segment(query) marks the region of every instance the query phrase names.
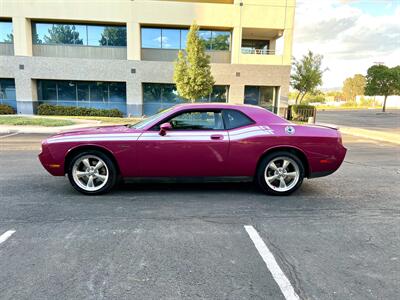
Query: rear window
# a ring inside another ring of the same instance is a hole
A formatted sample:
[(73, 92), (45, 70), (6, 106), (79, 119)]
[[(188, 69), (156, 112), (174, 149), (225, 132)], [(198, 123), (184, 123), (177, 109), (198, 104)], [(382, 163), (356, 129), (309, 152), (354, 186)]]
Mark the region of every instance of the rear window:
[(226, 129), (232, 129), (254, 124), (254, 121), (252, 120), (242, 112), (235, 110), (224, 110), (223, 112), (223, 116), (225, 121)]

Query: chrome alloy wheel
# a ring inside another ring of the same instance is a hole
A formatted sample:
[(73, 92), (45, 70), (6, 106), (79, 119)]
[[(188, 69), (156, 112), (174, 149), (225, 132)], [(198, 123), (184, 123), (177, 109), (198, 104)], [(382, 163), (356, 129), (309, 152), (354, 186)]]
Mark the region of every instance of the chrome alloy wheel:
[(290, 190), (295, 187), (300, 177), (300, 172), (298, 164), (292, 159), (288, 157), (276, 157), (270, 161), (265, 169), (264, 175), (265, 181), (270, 188), (278, 192), (285, 192)]
[(100, 158), (94, 155), (87, 155), (81, 157), (77, 159), (73, 166), (72, 173), (74, 182), (81, 188), (86, 191), (92, 192), (100, 190), (107, 182), (109, 177), (109, 171), (104, 161)]

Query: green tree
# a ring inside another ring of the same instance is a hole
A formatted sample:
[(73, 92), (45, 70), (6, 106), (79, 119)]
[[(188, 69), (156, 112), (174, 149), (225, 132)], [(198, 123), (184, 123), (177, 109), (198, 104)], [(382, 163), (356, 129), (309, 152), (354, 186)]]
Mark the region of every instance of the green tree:
[(345, 80), (343, 84), (343, 88), (342, 89), (344, 97), (347, 101), (351, 101), (351, 102), (355, 101), (356, 96), (360, 95), (364, 95), (364, 91), (366, 83), (366, 80), (364, 76), (360, 74), (356, 74), (352, 77), (350, 77)]
[(56, 24), (51, 27), (53, 28), (48, 29), (48, 35), (44, 35), (44, 42), (46, 43), (53, 44), (51, 43), (60, 44), (83, 44), (83, 40), (79, 38), (79, 33), (76, 29), (74, 25), (72, 25)]
[(384, 100), (382, 110), (384, 113), (386, 109), (386, 103), (388, 95), (400, 95), (400, 65), (393, 68), (390, 68), (384, 65), (374, 65), (369, 68), (367, 72), (366, 81), (365, 94), (371, 96), (379, 95), (384, 96)]
[(99, 41), (100, 45), (107, 46), (126, 46), (126, 30), (125, 28), (117, 27), (106, 27), (102, 33), (101, 35), (101, 39)]
[(176, 85), (178, 93), (181, 97), (188, 99), (193, 102), (197, 99), (208, 96), (212, 92), (212, 88), (215, 82), (211, 72), (210, 61), (210, 57), (205, 54), (205, 48), (204, 44), (200, 39), (198, 33), (199, 27), (194, 23), (190, 28), (187, 38), (187, 43), (185, 52), (179, 51), (177, 59), (175, 63), (174, 76), (174, 81)]
[(321, 68), (323, 56), (314, 53), (310, 51), (305, 55), (304, 55), (300, 61), (295, 60), (292, 67), (291, 82), (291, 86), (298, 91), (296, 99), (296, 105), (300, 98), (300, 103), (308, 92), (314, 93), (317, 87), (322, 84), (322, 76), (325, 70), (322, 70)]

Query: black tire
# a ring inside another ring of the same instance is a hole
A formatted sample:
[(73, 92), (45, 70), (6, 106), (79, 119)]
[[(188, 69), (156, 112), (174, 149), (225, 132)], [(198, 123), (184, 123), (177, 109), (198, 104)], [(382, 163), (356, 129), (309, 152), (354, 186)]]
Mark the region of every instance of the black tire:
[[(286, 151), (277, 151), (266, 155), (261, 161), (258, 166), (255, 180), (258, 185), (264, 193), (271, 195), (280, 196), (284, 196), (289, 195), (298, 189), (301, 185), (303, 181), (305, 175), (305, 171), (304, 166), (301, 160), (294, 154), (290, 152)], [(286, 158), (294, 163), (292, 166), (295, 172), (294, 165), (296, 163), (298, 170), (298, 178), (296, 183), (294, 183), (295, 179), (293, 179), (293, 185), (290, 189), (283, 191), (275, 190), (280, 188), (278, 187), (275, 189), (271, 188), (267, 182), (265, 176), (265, 172), (268, 165), (274, 160), (278, 159), (278, 163), (281, 158)]]
[[(86, 150), (88, 151), (83, 151), (74, 156), (70, 161), (68, 168), (68, 177), (71, 184), (77, 191), (83, 194), (88, 195), (97, 195), (106, 193), (110, 191), (115, 185), (117, 181), (118, 175), (117, 169), (114, 163), (110, 157), (104, 153), (100, 151), (96, 150)], [(97, 190), (93, 191), (89, 191), (82, 188), (75, 182), (73, 174), (73, 168), (76, 162), (84, 156), (98, 157), (103, 161), (106, 166), (108, 173), (108, 177), (105, 183), (102, 187)]]

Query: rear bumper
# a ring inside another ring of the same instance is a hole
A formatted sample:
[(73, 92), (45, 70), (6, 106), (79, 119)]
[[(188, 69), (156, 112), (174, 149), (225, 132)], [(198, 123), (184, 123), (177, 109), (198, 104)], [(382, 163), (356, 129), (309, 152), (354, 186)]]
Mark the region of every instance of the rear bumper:
[(339, 147), (338, 151), (334, 158), (322, 159), (318, 159), (318, 162), (314, 162), (314, 164), (319, 164), (318, 168), (316, 168), (317, 170), (313, 172), (310, 172), (308, 178), (315, 178), (327, 176), (337, 171), (342, 164), (344, 160), (347, 150), (344, 146), (340, 144)]

